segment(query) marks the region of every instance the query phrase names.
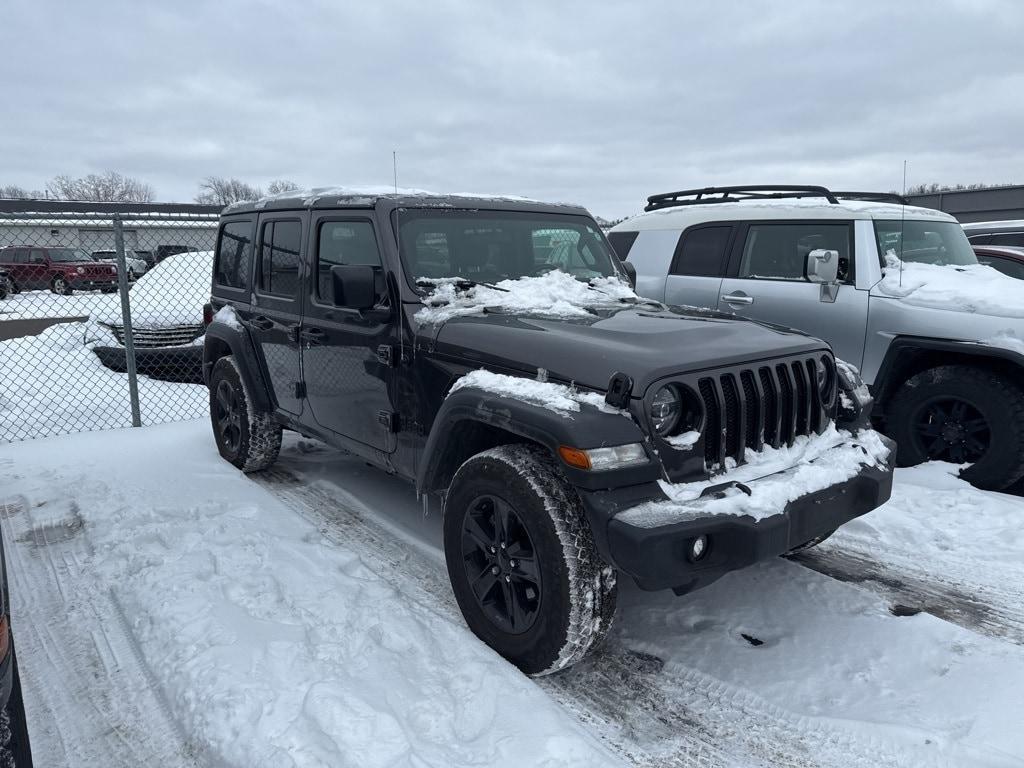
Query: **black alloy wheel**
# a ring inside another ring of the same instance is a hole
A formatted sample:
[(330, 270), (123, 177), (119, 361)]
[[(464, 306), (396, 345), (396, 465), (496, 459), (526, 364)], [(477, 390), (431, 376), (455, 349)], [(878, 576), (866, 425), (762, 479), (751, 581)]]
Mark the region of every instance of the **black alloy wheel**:
[(991, 443), (991, 430), (987, 421), (978, 408), (968, 401), (953, 397), (937, 397), (923, 403), (913, 417), (913, 434), (920, 450), (933, 460), (947, 461), (955, 464), (974, 463), (980, 460), (987, 452)]
[(233, 453), (238, 453), (241, 442), (241, 411), (236, 390), (229, 381), (223, 379), (217, 384), (216, 395), (215, 419), (224, 445)]
[(467, 578), (476, 602), (485, 615), (502, 631), (511, 634), (522, 634), (533, 626), (541, 609), (542, 583), (534, 545), (527, 529), (515, 509), (505, 500), (495, 495), (486, 494), (475, 498), (465, 511), (462, 529), (462, 556)]

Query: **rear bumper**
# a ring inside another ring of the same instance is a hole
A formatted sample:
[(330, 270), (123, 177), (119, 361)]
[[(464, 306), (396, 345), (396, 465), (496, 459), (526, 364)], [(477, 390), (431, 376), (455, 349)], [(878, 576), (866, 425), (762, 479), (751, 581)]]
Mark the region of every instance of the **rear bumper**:
[[(890, 448), (890, 464), (878, 466), (863, 465), (858, 473), (849, 479), (794, 499), (776, 514), (757, 521), (747, 516), (711, 515), (655, 527), (641, 527), (613, 517), (608, 521), (605, 542), (606, 555), (619, 570), (633, 577), (642, 589), (655, 590), (670, 588), (681, 594), (707, 586), (725, 574), (783, 554), (813, 539), (826, 536), (843, 524), (876, 508), (890, 499), (892, 485), (892, 464), (896, 445), (885, 439)], [(691, 559), (690, 550), (695, 538), (707, 536), (707, 552), (698, 560)]]
[[(135, 348), (136, 372), (150, 377), (171, 382), (202, 384), (203, 347), (199, 344), (180, 347)], [(127, 371), (126, 350), (122, 347), (94, 347), (93, 350), (105, 367), (119, 372)]]

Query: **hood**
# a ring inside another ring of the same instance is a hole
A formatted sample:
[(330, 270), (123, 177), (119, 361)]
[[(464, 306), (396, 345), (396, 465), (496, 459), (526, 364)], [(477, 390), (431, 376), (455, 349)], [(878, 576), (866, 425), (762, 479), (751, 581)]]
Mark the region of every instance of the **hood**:
[(428, 347), (434, 352), (474, 368), (515, 369), (534, 377), (542, 367), (553, 380), (576, 383), (597, 390), (605, 390), (612, 374), (623, 371), (634, 380), (633, 395), (639, 397), (654, 381), (669, 375), (739, 364), (826, 348), (826, 343), (795, 331), (775, 328), (717, 313), (640, 305), (625, 307), (594, 307), (586, 317), (558, 318), (499, 312), (454, 317), (436, 326), (420, 328)]
[(1024, 284), (1018, 279), (1008, 276), (989, 266), (977, 264), (963, 266), (902, 262), (890, 256), (884, 269), (882, 280), (871, 289), (871, 296), (900, 300), (904, 304), (931, 309), (1003, 318), (1024, 319)]

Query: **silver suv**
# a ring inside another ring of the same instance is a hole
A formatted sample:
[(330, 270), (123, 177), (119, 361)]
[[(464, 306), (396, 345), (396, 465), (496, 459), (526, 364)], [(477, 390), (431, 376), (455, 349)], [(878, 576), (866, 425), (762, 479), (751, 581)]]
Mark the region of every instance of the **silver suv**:
[(830, 342), (836, 355), (860, 368), (876, 399), (879, 425), (898, 441), (900, 462), (906, 466), (931, 459), (969, 466), (962, 475), (980, 487), (1004, 490), (1024, 476), (1024, 294), (1020, 282), (979, 264), (959, 223), (946, 213), (907, 205), (897, 194), (831, 192), (823, 187), (750, 186), (690, 190), (651, 196), (643, 214), (618, 224), (608, 235), (619, 256), (636, 267), (638, 293), (671, 304), (701, 306), (805, 331)]

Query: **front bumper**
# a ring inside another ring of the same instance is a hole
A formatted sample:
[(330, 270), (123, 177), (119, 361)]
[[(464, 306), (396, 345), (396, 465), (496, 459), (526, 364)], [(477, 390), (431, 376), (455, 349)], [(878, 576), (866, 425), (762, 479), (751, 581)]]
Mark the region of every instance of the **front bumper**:
[[(608, 520), (602, 550), (616, 568), (633, 577), (643, 590), (657, 590), (671, 588), (681, 594), (705, 587), (727, 573), (785, 553), (816, 538), (826, 536), (843, 524), (876, 508), (890, 499), (892, 485), (892, 463), (895, 457), (895, 444), (883, 437), (890, 450), (889, 463), (877, 466), (863, 465), (858, 473), (849, 479), (794, 499), (776, 514), (757, 521), (748, 516), (712, 515), (654, 527), (643, 527), (612, 517)], [(607, 515), (609, 500), (582, 493), (583, 501), (592, 521), (601, 506)], [(692, 542), (702, 534), (708, 540), (706, 554), (695, 562), (689, 555)], [(748, 484), (753, 488), (757, 481)]]
[[(202, 366), (203, 358), (203, 345), (189, 345), (177, 347), (135, 347), (136, 369), (138, 373), (153, 378), (171, 382), (203, 384)], [(106, 367), (118, 372), (126, 372), (127, 368), (126, 352), (124, 347), (97, 346), (92, 350)]]
[(108, 278), (83, 278), (79, 279), (71, 278), (67, 281), (73, 290), (85, 291), (92, 290), (115, 290), (118, 286), (118, 281), (116, 276)]

